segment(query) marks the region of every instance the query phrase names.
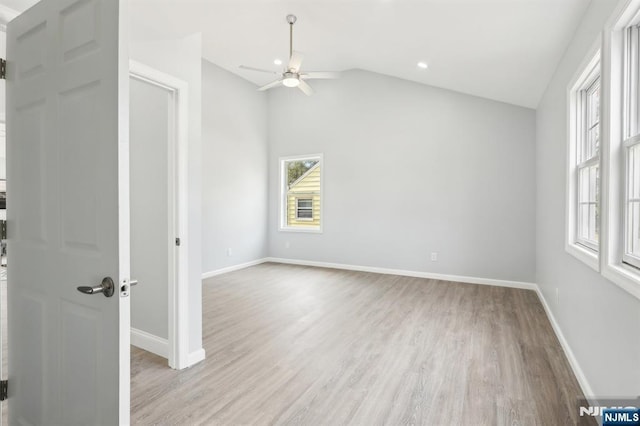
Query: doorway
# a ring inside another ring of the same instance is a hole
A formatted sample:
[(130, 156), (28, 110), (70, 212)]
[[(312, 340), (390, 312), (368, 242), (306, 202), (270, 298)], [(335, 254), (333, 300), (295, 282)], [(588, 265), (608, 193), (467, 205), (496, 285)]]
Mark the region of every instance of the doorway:
[(187, 366), (186, 317), (178, 313), (186, 313), (186, 309), (181, 309), (181, 303), (186, 301), (187, 277), (186, 248), (182, 243), (182, 236), (186, 235), (186, 150), (187, 138), (186, 117), (187, 99), (185, 82), (135, 61), (130, 61), (130, 184), (131, 220), (131, 275), (139, 284), (131, 288), (131, 344), (165, 358), (171, 368), (179, 369)]

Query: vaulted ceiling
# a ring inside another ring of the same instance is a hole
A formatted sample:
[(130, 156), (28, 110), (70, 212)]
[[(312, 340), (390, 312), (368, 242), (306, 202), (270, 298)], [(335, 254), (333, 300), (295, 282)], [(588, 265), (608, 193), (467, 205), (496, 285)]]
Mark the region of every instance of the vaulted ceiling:
[[(288, 53), (288, 26), (284, 17), (290, 13), (297, 15), (298, 21), (294, 28), (294, 48), (305, 54), (304, 69), (309, 70), (345, 70), (357, 68), (492, 99), (529, 107), (536, 107), (563, 53), (588, 5), (590, 0), (258, 0), (132, 0), (133, 36), (137, 38), (172, 35), (181, 36), (201, 31), (203, 35), (203, 56), (216, 64), (257, 84), (263, 84), (274, 79), (269, 75), (238, 69), (241, 64), (277, 70), (274, 59), (286, 60)], [(416, 65), (420, 61), (427, 61), (429, 68), (421, 71)]]
[[(290, 13), (297, 15), (298, 21), (295, 26), (295, 49), (305, 54), (304, 69), (309, 70), (345, 70), (357, 68), (535, 109), (590, 0), (131, 0), (132, 38), (141, 40), (180, 37), (202, 32), (204, 58), (258, 85), (269, 82), (273, 76), (238, 69), (241, 64), (278, 71), (281, 67), (274, 64), (275, 59), (286, 61), (288, 53), (288, 26), (284, 17)], [(0, 0), (6, 6), (21, 9), (35, 0)], [(422, 70), (415, 65), (420, 61), (427, 62), (428, 70)]]

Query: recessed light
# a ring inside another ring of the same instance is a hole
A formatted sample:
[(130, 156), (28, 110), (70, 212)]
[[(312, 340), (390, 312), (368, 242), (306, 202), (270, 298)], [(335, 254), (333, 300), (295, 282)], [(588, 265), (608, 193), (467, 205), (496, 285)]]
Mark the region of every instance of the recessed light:
[(280, 66), (278, 65), (282, 65), (282, 60), (278, 59), (276, 59), (272, 62), (274, 62), (274, 64)]
[(422, 62), (422, 61), (417, 63), (417, 67), (421, 69), (428, 69), (428, 64), (426, 62)]

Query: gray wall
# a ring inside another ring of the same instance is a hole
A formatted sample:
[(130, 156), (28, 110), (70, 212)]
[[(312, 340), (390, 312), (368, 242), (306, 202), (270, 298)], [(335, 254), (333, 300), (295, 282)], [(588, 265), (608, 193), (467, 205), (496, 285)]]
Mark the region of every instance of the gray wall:
[[(203, 207), (202, 230), (202, 269), (203, 273), (267, 257), (267, 106), (266, 93), (256, 92), (256, 86), (206, 61), (202, 61), (203, 99), (202, 155), (206, 160), (203, 165), (202, 184)], [(231, 249), (231, 256), (226, 252)]]
[[(318, 93), (308, 98), (298, 91), (279, 88), (269, 92), (269, 252), (270, 256), (485, 278), (533, 282), (535, 265), (535, 185), (534, 164), (535, 114), (532, 110), (362, 71), (350, 71), (337, 81), (312, 81)], [(279, 156), (324, 153), (324, 232), (320, 234), (278, 232), (279, 202)], [(439, 252), (437, 263), (430, 261), (430, 252)]]
[(140, 284), (131, 290), (131, 327), (168, 340), (168, 278), (172, 270), (169, 266), (169, 247), (170, 237), (168, 233), (169, 219), (168, 169), (170, 101), (169, 92), (163, 88), (135, 79), (130, 79), (130, 165), (131, 277), (138, 280)]
[(188, 201), (188, 235), (181, 237), (184, 245), (188, 246), (189, 264), (189, 311), (189, 349), (192, 353), (202, 348), (202, 293), (201, 276), (202, 272), (201, 227), (201, 201), (202, 197), (201, 176), (201, 102), (202, 95), (201, 56), (201, 36), (197, 34), (180, 40), (172, 40), (141, 42), (132, 42), (130, 46), (130, 54), (131, 58), (156, 69), (186, 81), (189, 86), (189, 102), (188, 130), (189, 134), (188, 151), (188, 184), (189, 188)]
[[(593, 0), (544, 95), (537, 111), (537, 141), (536, 145), (537, 183), (537, 251), (537, 281), (576, 358), (596, 396), (640, 395), (640, 301), (624, 291), (566, 252), (564, 248), (565, 228), (565, 188), (567, 129), (567, 86), (587, 53), (596, 40), (617, 2), (609, 0)], [(555, 289), (559, 290), (559, 303), (555, 297)]]

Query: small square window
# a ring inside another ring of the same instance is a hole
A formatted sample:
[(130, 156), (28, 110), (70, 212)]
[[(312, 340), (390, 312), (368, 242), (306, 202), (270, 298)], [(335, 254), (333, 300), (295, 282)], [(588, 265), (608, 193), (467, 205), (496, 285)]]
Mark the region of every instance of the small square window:
[(296, 199), (296, 219), (301, 220), (313, 220), (313, 199)]

